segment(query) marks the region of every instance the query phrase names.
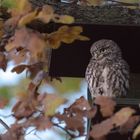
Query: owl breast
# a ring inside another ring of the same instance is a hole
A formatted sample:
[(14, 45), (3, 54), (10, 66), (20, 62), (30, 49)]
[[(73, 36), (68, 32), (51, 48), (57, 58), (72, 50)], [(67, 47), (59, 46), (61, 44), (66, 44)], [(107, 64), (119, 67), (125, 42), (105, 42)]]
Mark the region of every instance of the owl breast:
[(93, 98), (100, 95), (114, 97), (120, 97), (125, 96), (129, 87), (129, 71), (127, 63), (123, 60), (120, 60), (116, 62), (110, 62), (98, 63), (98, 61), (93, 61), (95, 60), (91, 59), (86, 71), (86, 78), (88, 85), (88, 87)]

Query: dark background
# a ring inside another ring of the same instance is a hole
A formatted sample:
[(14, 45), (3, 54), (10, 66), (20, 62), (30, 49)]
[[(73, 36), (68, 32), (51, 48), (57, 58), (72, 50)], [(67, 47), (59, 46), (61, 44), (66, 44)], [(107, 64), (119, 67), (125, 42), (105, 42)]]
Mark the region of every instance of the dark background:
[[(90, 58), (90, 55), (89, 50), (93, 42), (94, 42), (100, 39), (111, 39), (115, 41), (120, 47), (122, 51), (123, 55), (123, 57), (128, 63), (129, 64), (131, 73), (140, 73), (140, 50), (139, 52), (140, 44), (140, 27), (138, 26), (108, 25), (107, 25), (86, 24), (81, 26), (83, 26), (83, 33), (81, 34), (88, 36), (90, 39), (90, 41), (75, 41), (74, 43), (70, 44), (62, 44), (62, 46), (58, 49), (52, 51), (51, 63), (50, 68), (50, 74), (51, 76), (72, 77), (84, 77), (86, 68)], [(61, 25), (55, 25), (54, 29), (56, 29)]]

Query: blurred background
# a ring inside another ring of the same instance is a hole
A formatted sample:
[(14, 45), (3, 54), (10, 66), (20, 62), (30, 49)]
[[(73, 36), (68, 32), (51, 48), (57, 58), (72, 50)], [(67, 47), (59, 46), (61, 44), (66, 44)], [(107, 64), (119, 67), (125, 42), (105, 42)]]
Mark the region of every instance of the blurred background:
[[(12, 111), (11, 113), (12, 108), (20, 97), (25, 96), (28, 85), (30, 81), (31, 80), (26, 77), (26, 71), (20, 74), (12, 73), (11, 70), (13, 67), (13, 63), (9, 63), (9, 64), (8, 68), (6, 72), (3, 72), (3, 70), (0, 70), (0, 119), (1, 119), (9, 126), (14, 123), (15, 119), (12, 116)], [(57, 80), (52, 80), (54, 81), (50, 84), (43, 84), (40, 88), (40, 93), (44, 93), (46, 92), (52, 94), (50, 93), (55, 93), (66, 98), (68, 100), (67, 104), (63, 105), (60, 106), (57, 111), (62, 112), (64, 108), (68, 106), (73, 103), (76, 99), (82, 96), (87, 96), (87, 86), (84, 79), (80, 78), (73, 78), (63, 77), (61, 82)], [(66, 133), (58, 128), (54, 128), (51, 130), (42, 131), (38, 132), (35, 131), (34, 128), (29, 128), (26, 132), (25, 140), (33, 140), (31, 139), (38, 140), (42, 140), (46, 139), (48, 140), (52, 140), (57, 137), (57, 140), (64, 140), (68, 139)], [(7, 130), (0, 124), (0, 134), (4, 134)], [(76, 140), (80, 139), (80, 140), (85, 138), (77, 138)]]

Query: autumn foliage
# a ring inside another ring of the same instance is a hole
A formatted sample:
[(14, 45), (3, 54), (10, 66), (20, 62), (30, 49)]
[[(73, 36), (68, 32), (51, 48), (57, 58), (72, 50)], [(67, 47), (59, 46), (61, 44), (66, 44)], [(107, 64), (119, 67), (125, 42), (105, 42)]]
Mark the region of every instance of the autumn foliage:
[[(90, 136), (94, 139), (103, 139), (105, 140), (107, 135), (115, 131), (119, 132), (121, 134), (126, 134), (134, 130), (132, 134), (133, 139), (137, 138), (140, 132), (140, 125), (137, 124), (140, 120), (140, 116), (136, 114), (136, 110), (129, 107), (125, 107), (116, 111), (116, 103), (114, 100), (107, 97), (97, 97), (92, 105), (83, 97), (81, 97), (68, 107), (63, 110), (63, 113), (57, 112), (56, 110), (60, 105), (65, 104), (67, 100), (55, 94), (44, 93), (44, 94), (39, 93), (39, 89), (40, 85), (44, 82), (47, 84), (51, 78), (49, 76), (49, 66), (51, 51), (51, 49), (58, 49), (61, 45), (63, 43), (69, 44), (74, 42), (75, 40), (84, 41), (88, 41), (89, 38), (80, 34), (84, 31), (81, 26), (67, 26), (74, 22), (74, 18), (70, 16), (66, 15), (60, 15), (56, 14), (53, 8), (49, 5), (45, 5), (42, 7), (36, 7), (31, 3), (27, 0), (6, 0), (5, 3), (8, 2), (7, 6), (6, 8), (3, 1), (3, 7), (0, 7), (0, 13), (2, 18), (0, 18), (0, 68), (4, 71), (6, 71), (8, 62), (13, 61), (15, 65), (12, 71), (20, 75), (25, 69), (27, 73), (27, 77), (30, 77), (30, 82), (27, 88), (27, 94), (19, 98), (18, 102), (14, 106), (12, 109), (13, 114), (11, 115), (16, 119), (15, 123), (9, 126), (4, 122), (0, 119), (0, 124), (4, 126), (7, 130), (7, 132), (0, 135), (0, 140), (23, 140), (26, 134), (25, 130), (33, 126), (36, 131), (41, 131), (55, 127), (57, 127), (65, 131), (69, 138), (74, 138), (84, 136), (88, 137)], [(59, 23), (63, 24), (56, 30), (49, 33), (43, 33), (36, 29), (31, 28), (31, 23), (38, 21), (47, 26), (50, 22)], [(90, 125), (92, 129), (87, 132), (86, 123), (86, 119), (93, 120), (97, 117), (100, 112), (103, 119), (96, 122)], [(4, 101), (4, 99), (0, 97), (0, 108), (4, 107), (8, 101)]]

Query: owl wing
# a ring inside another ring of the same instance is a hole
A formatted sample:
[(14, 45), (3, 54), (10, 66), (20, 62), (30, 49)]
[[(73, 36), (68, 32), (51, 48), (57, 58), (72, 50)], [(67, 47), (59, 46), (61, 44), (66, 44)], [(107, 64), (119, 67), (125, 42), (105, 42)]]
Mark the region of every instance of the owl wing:
[(103, 66), (100, 65), (95, 61), (91, 59), (91, 60), (87, 67), (86, 71), (85, 76), (88, 86), (88, 88), (93, 98), (94, 97), (95, 97), (102, 94), (99, 93), (102, 92), (102, 87), (101, 87), (103, 79), (102, 81), (102, 74)]
[(88, 86), (88, 88), (91, 94), (93, 93), (94, 87), (94, 83), (96, 82), (94, 82), (96, 78), (95, 77), (95, 62), (91, 59), (86, 69), (85, 78), (87, 82)]
[(129, 67), (127, 63), (125, 63), (127, 62), (123, 60), (119, 60), (119, 61), (114, 63), (108, 67), (110, 69), (107, 76), (108, 85), (109, 85), (110, 92), (112, 92), (112, 96), (119, 97), (127, 96), (125, 95), (127, 94), (129, 87)]

